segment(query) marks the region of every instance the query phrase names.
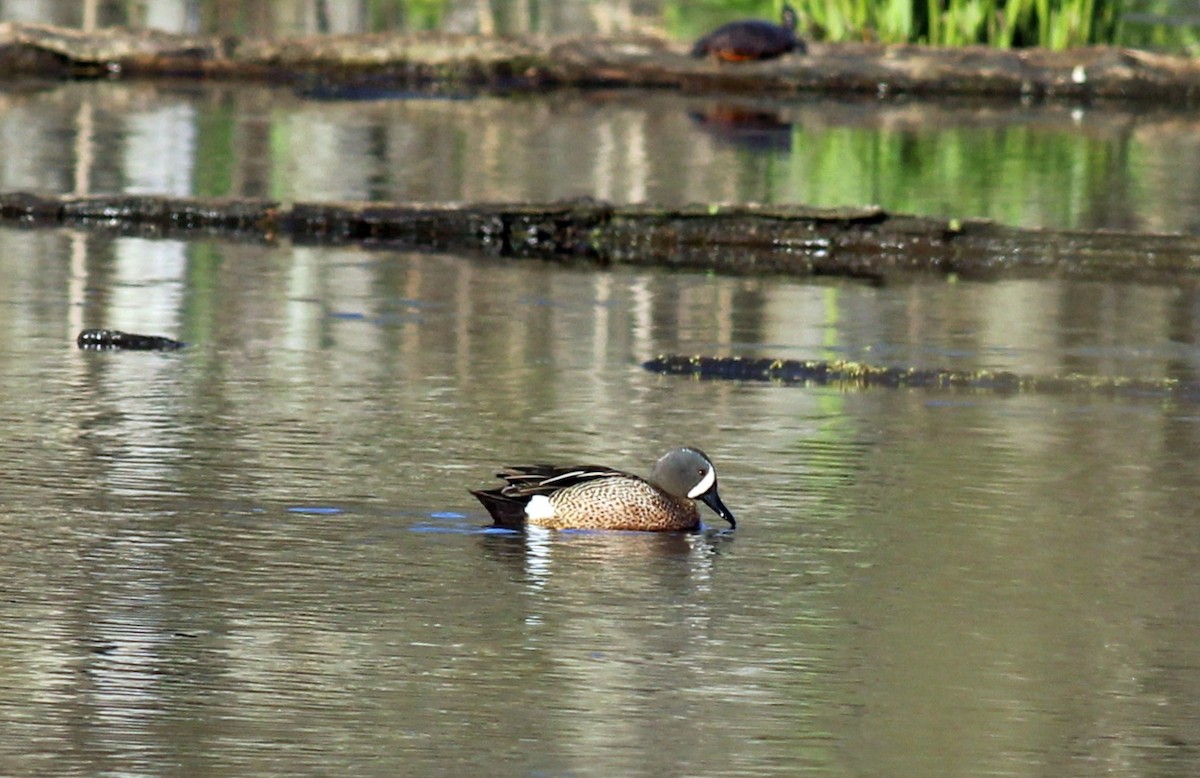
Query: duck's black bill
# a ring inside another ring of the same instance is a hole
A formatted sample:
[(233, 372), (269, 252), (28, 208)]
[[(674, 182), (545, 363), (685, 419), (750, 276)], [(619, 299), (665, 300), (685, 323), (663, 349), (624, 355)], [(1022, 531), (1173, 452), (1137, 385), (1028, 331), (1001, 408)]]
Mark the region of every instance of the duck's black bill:
[(723, 503), (720, 498), (716, 488), (713, 488), (699, 499), (712, 509), (719, 516), (724, 519), (730, 524), (731, 528), (736, 528), (736, 521), (732, 513)]

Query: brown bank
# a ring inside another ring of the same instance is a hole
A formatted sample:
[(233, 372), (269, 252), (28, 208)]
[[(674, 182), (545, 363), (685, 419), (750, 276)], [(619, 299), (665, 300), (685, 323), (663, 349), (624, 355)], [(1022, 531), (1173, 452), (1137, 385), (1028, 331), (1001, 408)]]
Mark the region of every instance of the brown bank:
[(1000, 50), (978, 47), (943, 49), (906, 45), (810, 43), (806, 55), (795, 53), (772, 61), (729, 64), (690, 58), (687, 46), (651, 38), (595, 39), (502, 38), (439, 33), (337, 36), (263, 40), (114, 29), (89, 32), (43, 25), (0, 23), (0, 73), (68, 77), (160, 76), (289, 80), (299, 77), (350, 79), (366, 77), (409, 88), (527, 90), (564, 86), (657, 87), (692, 91), (791, 94), (802, 92), (968, 95), (1079, 100), (1098, 99), (1192, 103), (1200, 99), (1200, 61), (1127, 49), (1089, 48), (1058, 52), (1038, 50)]

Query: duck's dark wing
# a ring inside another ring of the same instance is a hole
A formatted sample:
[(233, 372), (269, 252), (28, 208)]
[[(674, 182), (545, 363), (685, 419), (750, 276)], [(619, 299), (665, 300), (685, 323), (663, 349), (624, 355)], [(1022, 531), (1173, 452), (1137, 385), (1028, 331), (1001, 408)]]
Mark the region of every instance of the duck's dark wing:
[(508, 483), (497, 491), (509, 497), (527, 499), (538, 494), (548, 495), (554, 492), (577, 484), (596, 479), (617, 476), (629, 478), (630, 474), (608, 468), (589, 465), (567, 467), (545, 464), (510, 466), (497, 475)]

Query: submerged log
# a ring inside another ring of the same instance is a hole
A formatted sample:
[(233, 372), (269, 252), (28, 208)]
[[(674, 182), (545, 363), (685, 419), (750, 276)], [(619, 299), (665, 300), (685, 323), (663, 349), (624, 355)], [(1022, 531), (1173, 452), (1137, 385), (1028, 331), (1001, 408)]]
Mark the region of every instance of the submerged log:
[(343, 80), (367, 79), (380, 88), (529, 90), (559, 87), (662, 87), (688, 90), (788, 94), (807, 92), (964, 95), (1021, 98), (1111, 99), (1194, 103), (1200, 100), (1200, 60), (1125, 49), (1094, 47), (1057, 52), (1031, 49), (953, 48), (872, 44), (809, 44), (807, 53), (764, 62), (726, 64), (689, 58), (687, 42), (671, 43), (656, 38), (585, 39), (508, 38), (440, 33), (349, 35), (264, 40), (117, 29), (89, 32), (46, 25), (0, 23), (0, 73), (69, 77), (157, 76), (293, 80), (304, 78)]
[(0, 194), (0, 223), (27, 228), (66, 226), (142, 236), (188, 239), (218, 237), (260, 241), (287, 239), (302, 243), (349, 244), (404, 250), (456, 251), (519, 258), (691, 269), (739, 274), (836, 275), (882, 282), (909, 274), (934, 273), (973, 278), (1068, 276), (1073, 277), (1171, 282), (1200, 276), (1200, 236), (1012, 228), (981, 220), (948, 220), (889, 213), (879, 208), (821, 209), (798, 206), (620, 206), (589, 200), (541, 204), (297, 203), (290, 206), (267, 200), (197, 199), (130, 195), (56, 196), (17, 193)]
[(145, 351), (166, 351), (185, 348), (185, 343), (162, 336), (145, 335), (105, 329), (85, 329), (77, 337), (76, 341), (78, 349), (93, 351), (120, 350)]
[(1152, 380), (1071, 374), (1063, 376), (1032, 376), (1003, 371), (969, 371), (929, 368), (879, 366), (850, 361), (788, 360), (760, 358), (661, 355), (642, 364), (650, 372), (673, 375), (686, 375), (708, 380), (762, 381), (801, 386), (831, 386), (850, 389), (862, 389), (874, 387), (972, 391), (1007, 395), (1019, 393), (1058, 394), (1079, 393), (1200, 400), (1200, 386), (1171, 379)]

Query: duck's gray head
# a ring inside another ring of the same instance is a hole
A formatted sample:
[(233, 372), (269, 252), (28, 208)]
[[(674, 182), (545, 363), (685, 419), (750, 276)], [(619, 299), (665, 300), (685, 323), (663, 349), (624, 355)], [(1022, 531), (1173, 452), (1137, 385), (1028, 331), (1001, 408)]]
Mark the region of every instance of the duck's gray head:
[(696, 448), (684, 447), (669, 451), (657, 460), (651, 473), (650, 480), (666, 491), (674, 495), (702, 501), (733, 527), (737, 527), (735, 518), (719, 497), (715, 467), (703, 452)]

